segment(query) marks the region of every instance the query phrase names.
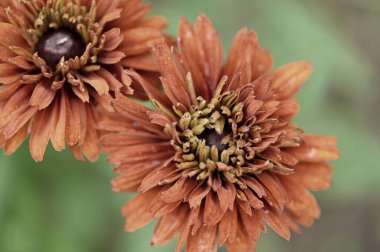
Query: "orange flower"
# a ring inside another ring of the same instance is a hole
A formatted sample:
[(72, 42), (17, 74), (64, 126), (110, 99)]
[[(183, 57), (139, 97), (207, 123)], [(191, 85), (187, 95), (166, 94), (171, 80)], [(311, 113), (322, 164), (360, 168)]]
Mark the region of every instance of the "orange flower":
[(92, 161), (97, 160), (99, 154), (98, 141), (98, 133), (95, 127), (98, 107), (112, 111), (111, 101), (114, 93), (119, 92), (129, 95), (136, 89), (134, 95), (141, 97), (142, 88), (132, 83), (132, 79), (125, 73), (124, 68), (135, 68), (148, 79), (158, 69), (150, 53), (150, 47), (163, 39), (162, 31), (167, 25), (166, 19), (159, 16), (143, 18), (150, 10), (150, 6), (143, 4), (141, 0), (28, 0), (2, 0), (0, 6), (4, 12), (0, 16), (0, 84), (0, 137), (0, 146), (4, 148), (6, 154), (12, 154), (30, 133), (30, 152), (35, 161), (42, 161), (49, 138), (56, 151), (64, 150), (66, 143), (78, 159), (85, 157)]
[(312, 68), (307, 62), (297, 62), (286, 65), (273, 72), (269, 72), (272, 64), (271, 54), (259, 46), (256, 34), (244, 28), (237, 33), (225, 65), (223, 63), (221, 39), (206, 17), (200, 16), (193, 28), (185, 19), (180, 23), (178, 49), (171, 51), (164, 43), (155, 48), (154, 54), (161, 69), (163, 92), (153, 87), (136, 73), (129, 73), (142, 83), (155, 108), (151, 109), (121, 96), (116, 97), (115, 108), (121, 115), (102, 122), (100, 127), (110, 132), (101, 139), (103, 150), (110, 154), (109, 161), (116, 164), (115, 172), (121, 175), (113, 181), (113, 188), (119, 192), (140, 192), (125, 205), (121, 213), (127, 218), (126, 231), (135, 231), (155, 218), (159, 219), (151, 244), (156, 245), (166, 244), (178, 234), (177, 252), (187, 243), (187, 252), (211, 252), (224, 245), (232, 252), (253, 252), (261, 231), (265, 231), (267, 224), (285, 239), (290, 239), (290, 230), (299, 231), (299, 225), (310, 226), (320, 214), (320, 208), (309, 190), (321, 190), (329, 187), (332, 168), (325, 162), (339, 158), (335, 137), (318, 136), (304, 133), (291, 122), (298, 110), (298, 101), (293, 97), (312, 72)]

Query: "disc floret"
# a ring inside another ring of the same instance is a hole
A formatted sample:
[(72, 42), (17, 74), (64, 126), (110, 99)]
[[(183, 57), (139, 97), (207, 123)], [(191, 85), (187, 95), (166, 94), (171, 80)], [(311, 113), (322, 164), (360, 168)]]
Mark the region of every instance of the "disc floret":
[[(188, 112), (182, 113), (175, 109), (177, 114), (180, 118), (174, 130), (178, 136), (171, 142), (177, 152), (176, 159), (178, 169), (191, 169), (191, 176), (196, 176), (198, 180), (205, 180), (214, 173), (218, 173), (224, 176), (228, 180), (233, 183), (237, 183), (237, 178), (243, 174), (243, 167), (251, 160), (255, 159), (255, 152), (252, 147), (257, 139), (252, 139), (251, 136), (260, 131), (260, 127), (254, 127), (244, 120), (244, 103), (239, 101), (239, 91), (229, 91), (222, 94), (216, 93), (210, 102), (201, 97), (197, 97), (195, 104), (193, 104)], [(219, 85), (224, 85), (227, 78), (223, 78)]]

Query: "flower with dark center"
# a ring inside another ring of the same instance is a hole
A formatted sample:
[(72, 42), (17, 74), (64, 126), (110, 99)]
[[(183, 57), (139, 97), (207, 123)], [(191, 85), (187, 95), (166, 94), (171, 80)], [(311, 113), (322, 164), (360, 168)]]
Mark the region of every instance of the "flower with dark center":
[(167, 25), (166, 18), (158, 16), (144, 18), (150, 10), (150, 5), (145, 5), (139, 0), (2, 0), (0, 6), (3, 11), (0, 15), (0, 147), (4, 147), (5, 153), (10, 154), (14, 152), (30, 133), (30, 151), (33, 158), (41, 162), (49, 139), (57, 152), (63, 150), (67, 144), (78, 159), (88, 158), (91, 162), (97, 160), (99, 152), (98, 143), (98, 132), (95, 127), (97, 118), (101, 115), (101, 111), (114, 111), (111, 102), (117, 92), (141, 98), (146, 97), (141, 86), (132, 80), (125, 70), (132, 68), (149, 80), (158, 75), (158, 67), (150, 53), (150, 47), (166, 39), (162, 32)]
[(155, 245), (165, 244), (178, 235), (177, 252), (186, 244), (188, 252), (211, 252), (224, 245), (231, 252), (253, 252), (260, 234), (268, 225), (284, 238), (290, 239), (290, 230), (300, 231), (299, 225), (310, 226), (320, 214), (320, 209), (310, 190), (321, 190), (329, 187), (332, 168), (326, 163), (339, 157), (335, 137), (319, 136), (305, 133), (291, 122), (298, 111), (298, 101), (293, 97), (312, 72), (312, 67), (306, 62), (297, 62), (286, 65), (275, 71), (270, 71), (272, 60), (271, 54), (259, 46), (256, 34), (244, 28), (236, 35), (227, 62), (223, 65), (222, 46), (218, 35), (207, 18), (201, 15), (193, 28), (185, 19), (180, 24), (178, 44), (179, 50), (171, 50), (164, 44), (155, 47), (154, 54), (161, 69), (162, 93), (137, 73), (130, 71), (130, 75), (141, 83), (154, 105), (152, 109), (119, 95), (113, 104), (120, 115), (110, 117), (101, 122), (100, 127), (109, 132), (101, 138), (102, 149), (110, 154), (109, 161), (116, 164), (115, 172), (121, 175), (113, 181), (113, 188), (119, 192), (140, 192), (121, 210), (127, 219), (126, 231), (135, 231), (155, 218), (159, 219), (151, 243)]

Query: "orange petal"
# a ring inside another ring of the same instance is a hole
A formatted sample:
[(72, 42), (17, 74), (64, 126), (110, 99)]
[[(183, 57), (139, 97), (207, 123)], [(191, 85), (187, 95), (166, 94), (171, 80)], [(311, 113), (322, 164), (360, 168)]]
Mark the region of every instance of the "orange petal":
[(0, 83), (5, 84), (5, 85), (13, 83), (17, 81), (20, 81), (23, 74), (20, 68), (12, 64), (6, 63), (1, 63), (0, 66)]
[(159, 68), (156, 61), (154, 59), (150, 53), (146, 53), (148, 54), (139, 55), (134, 57), (127, 57), (123, 59), (121, 63), (126, 67), (141, 70), (154, 72), (158, 72)]
[(265, 220), (270, 227), (277, 233), (282, 237), (287, 240), (289, 240), (291, 235), (290, 231), (288, 227), (281, 219), (277, 214), (270, 210), (267, 210), (263, 215)]
[(285, 190), (282, 185), (280, 181), (277, 180), (274, 174), (270, 174), (266, 172), (264, 172), (258, 175), (257, 176), (257, 177), (266, 189), (267, 195), (268, 196), (264, 196), (271, 206), (277, 208), (275, 209), (280, 210), (284, 209), (285, 205), (287, 202), (287, 196)]
[(331, 184), (331, 177), (333, 170), (331, 166), (325, 163), (305, 163), (301, 162), (295, 166), (295, 173), (289, 176), (289, 179), (299, 183), (308, 188), (314, 190), (323, 190), (328, 188)]
[(186, 87), (185, 78), (184, 74), (180, 70), (177, 65), (169, 48), (166, 44), (161, 44), (154, 48), (153, 53), (160, 67), (160, 71), (163, 77), (161, 79), (164, 89), (166, 94), (174, 106), (178, 101), (187, 107), (190, 107), (191, 102), (189, 94)]
[(15, 46), (23, 48), (27, 48), (29, 46), (28, 45), (19, 32), (18, 33), (19, 29), (13, 25), (8, 23), (0, 23), (0, 44), (10, 47)]
[(53, 113), (52, 117), (56, 117), (54, 121), (51, 125), (51, 129), (50, 138), (53, 146), (55, 150), (60, 151), (64, 150), (65, 148), (65, 141), (66, 119), (66, 104), (64, 96), (66, 91), (62, 90), (61, 92), (61, 96), (59, 102), (57, 101), (55, 105), (53, 106), (55, 107), (52, 113)]
[(25, 124), (13, 137), (6, 141), (4, 148), (4, 151), (6, 155), (10, 155), (14, 153), (20, 146), (23, 143), (27, 136), (28, 132), (28, 124)]
[(96, 121), (94, 117), (94, 113), (90, 107), (86, 105), (87, 123), (87, 128), (85, 138), (83, 145), (83, 153), (89, 161), (94, 162), (98, 160), (100, 149), (99, 151), (98, 134), (96, 128), (95, 130), (96, 122)]
[(280, 99), (286, 99), (291, 97), (295, 95), (299, 90), (304, 82), (308, 79), (312, 72), (313, 68), (308, 62), (304, 61), (299, 61), (301, 62), (296, 62), (288, 64), (280, 68), (276, 71), (270, 76), (271, 86), (272, 88), (277, 89), (278, 94)]
[(109, 87), (107, 81), (105, 80), (99, 75), (96, 73), (90, 72), (79, 76), (85, 82), (92, 86), (98, 93), (100, 95), (108, 94), (109, 92)]
[(201, 226), (196, 235), (193, 235), (189, 234), (187, 241), (187, 246), (186, 251), (189, 252), (216, 252), (217, 250), (216, 237), (216, 226), (209, 227), (207, 226)]
[(189, 179), (185, 177), (182, 177), (171, 187), (167, 190), (163, 192), (161, 197), (165, 202), (169, 203), (178, 201), (185, 198), (185, 197), (191, 193), (192, 189), (196, 186), (197, 182), (195, 179)]
[(38, 106), (39, 110), (41, 110), (47, 108), (52, 102), (55, 96), (56, 92), (52, 90), (48, 82), (46, 81), (40, 83), (36, 86), (30, 99), (30, 105), (33, 106)]
[(43, 160), (43, 158), (47, 145), (49, 141), (50, 120), (51, 116), (49, 109), (44, 109), (46, 110), (42, 110), (37, 113), (32, 125), (30, 141), (30, 152), (33, 158), (36, 162), (39, 162)]
[(153, 216), (149, 213), (148, 208), (150, 204), (154, 199), (159, 191), (157, 190), (152, 190), (146, 193), (137, 195), (132, 199), (123, 207), (122, 211), (123, 215), (127, 218), (125, 229), (128, 232), (133, 232), (139, 229), (147, 224), (152, 220)]
[(174, 211), (166, 215), (161, 218), (156, 226), (151, 244), (154, 245), (164, 245), (171, 241), (174, 237), (180, 230), (183, 224), (186, 220), (187, 215), (189, 214), (185, 207), (179, 207)]

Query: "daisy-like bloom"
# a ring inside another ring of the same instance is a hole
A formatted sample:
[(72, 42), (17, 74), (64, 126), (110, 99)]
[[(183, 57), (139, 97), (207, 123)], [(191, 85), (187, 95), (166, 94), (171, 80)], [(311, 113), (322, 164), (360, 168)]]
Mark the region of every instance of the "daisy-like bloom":
[(118, 164), (114, 171), (122, 175), (113, 181), (114, 189), (119, 192), (140, 192), (121, 209), (126, 219), (126, 231), (135, 231), (154, 219), (158, 219), (152, 242), (153, 246), (165, 244), (178, 235), (177, 252), (186, 244), (188, 252), (211, 252), (224, 245), (232, 252), (253, 252), (261, 231), (265, 231), (267, 224), (284, 238), (290, 239), (290, 230), (300, 231), (299, 225), (310, 226), (320, 214), (320, 209), (310, 190), (319, 190), (329, 188), (332, 169), (326, 162), (337, 159), (339, 155), (334, 137), (320, 136), (305, 133), (290, 121), (298, 112), (298, 101), (293, 97), (312, 72), (312, 68), (307, 62), (297, 62), (286, 65), (275, 71), (270, 71), (272, 60), (271, 54), (259, 46), (256, 34), (244, 28), (237, 33), (225, 65), (223, 61), (221, 41), (209, 20), (201, 15), (193, 28), (185, 19), (180, 24), (178, 44), (179, 50), (170, 50), (165, 43), (154, 48), (154, 55), (161, 69), (163, 92), (155, 88), (134, 72), (130, 75), (141, 82), (154, 105), (154, 110), (121, 96), (115, 100), (115, 109), (120, 112), (119, 116), (101, 123), (101, 127), (110, 132), (101, 139), (103, 151), (110, 153), (109, 161)]
[(150, 53), (150, 47), (163, 40), (162, 32), (167, 24), (166, 19), (159, 16), (144, 18), (151, 8), (140, 0), (2, 0), (0, 6), (3, 12), (0, 16), (0, 144), (8, 155), (13, 153), (30, 133), (30, 152), (35, 161), (42, 161), (49, 139), (57, 152), (63, 150), (67, 144), (78, 159), (86, 158), (93, 162), (99, 157), (98, 133), (95, 127), (97, 115), (97, 108), (112, 111), (111, 101), (117, 91), (130, 96), (133, 92), (138, 97), (142, 95), (142, 88), (135, 85), (123, 69), (132, 67), (148, 78), (158, 69)]

